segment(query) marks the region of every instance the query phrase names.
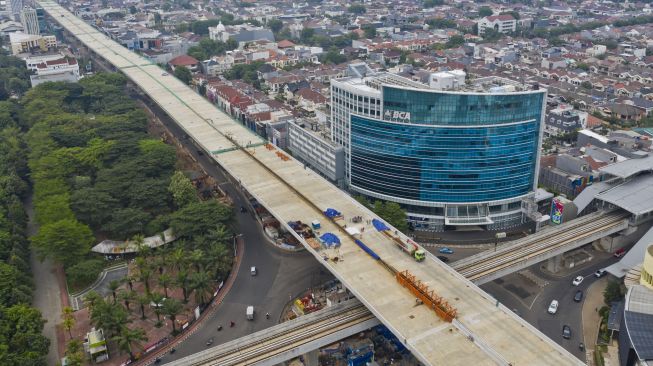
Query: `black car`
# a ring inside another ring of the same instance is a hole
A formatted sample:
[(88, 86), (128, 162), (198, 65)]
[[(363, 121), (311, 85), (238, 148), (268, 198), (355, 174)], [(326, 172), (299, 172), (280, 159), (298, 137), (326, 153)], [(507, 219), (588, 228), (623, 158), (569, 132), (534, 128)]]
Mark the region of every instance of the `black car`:
[(437, 256), (438, 259), (445, 263), (449, 262), (449, 258), (445, 256)]
[(583, 292), (582, 290), (578, 290), (575, 295), (573, 299), (576, 302), (580, 302), (582, 300), (583, 296)]
[(568, 339), (570, 339), (572, 334), (571, 329), (568, 325), (563, 325), (562, 332), (562, 334), (563, 338)]

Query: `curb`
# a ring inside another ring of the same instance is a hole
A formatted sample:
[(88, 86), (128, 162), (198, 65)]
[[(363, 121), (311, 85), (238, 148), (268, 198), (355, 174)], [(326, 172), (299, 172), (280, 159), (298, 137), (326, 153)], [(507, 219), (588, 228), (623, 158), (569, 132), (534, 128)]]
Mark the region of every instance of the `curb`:
[(231, 289), (235, 281), (244, 255), (245, 247), (243, 240), (239, 238), (238, 243), (238, 253), (237, 258), (230, 275), (219, 294), (213, 299), (199, 319), (192, 324), (186, 332), (183, 332), (174, 338), (159, 350), (147, 355), (143, 358), (132, 363), (134, 365), (145, 366), (153, 364), (155, 360), (169, 352), (171, 348), (177, 346), (185, 341), (204, 325), (204, 321), (216, 312), (222, 302)]

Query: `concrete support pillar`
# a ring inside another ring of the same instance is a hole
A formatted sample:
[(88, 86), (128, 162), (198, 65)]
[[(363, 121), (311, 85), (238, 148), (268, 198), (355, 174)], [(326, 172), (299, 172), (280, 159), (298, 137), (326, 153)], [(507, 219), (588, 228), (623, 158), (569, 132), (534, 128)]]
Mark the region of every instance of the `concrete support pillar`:
[(558, 255), (556, 256), (551, 258), (547, 260), (546, 264), (546, 268), (549, 272), (556, 273), (562, 269), (563, 265), (563, 255)]
[(319, 366), (319, 350), (317, 349), (303, 355), (304, 363), (305, 366)]

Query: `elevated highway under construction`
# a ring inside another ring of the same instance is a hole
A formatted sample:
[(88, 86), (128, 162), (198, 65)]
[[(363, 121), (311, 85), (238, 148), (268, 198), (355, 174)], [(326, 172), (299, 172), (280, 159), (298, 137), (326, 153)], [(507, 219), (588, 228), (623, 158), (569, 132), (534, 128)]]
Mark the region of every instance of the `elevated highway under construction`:
[[(360, 239), (378, 258), (366, 251), (346, 229), (345, 218), (359, 217), (366, 223), (378, 218), (352, 198), (273, 146), (269, 145), (175, 78), (164, 73), (162, 69), (118, 44), (53, 1), (37, 1), (48, 14), (64, 28), (67, 33), (77, 38), (93, 53), (106, 60), (125, 75), (156, 103), (223, 169), (245, 190), (257, 199), (282, 223), (320, 219), (322, 223), (321, 231), (339, 236), (341, 244), (337, 256), (327, 253), (330, 249), (315, 248), (298, 236), (303, 245), (356, 296), (374, 316), (391, 330), (422, 363), (429, 365), (545, 365), (580, 365), (581, 361), (511, 312), (464, 277), (429, 254), (421, 261), (397, 248), (397, 239), (408, 244), (409, 238), (391, 228), (382, 232), (364, 224), (358, 225), (364, 232)], [(324, 212), (333, 207), (342, 214), (338, 217), (327, 217)], [(428, 306), (416, 306), (415, 297), (423, 299)]]

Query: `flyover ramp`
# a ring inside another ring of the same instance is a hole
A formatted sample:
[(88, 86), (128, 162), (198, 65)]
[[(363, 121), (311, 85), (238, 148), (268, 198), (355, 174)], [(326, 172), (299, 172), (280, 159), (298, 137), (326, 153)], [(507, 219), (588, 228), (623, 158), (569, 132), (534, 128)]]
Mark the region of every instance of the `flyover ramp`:
[[(553, 341), (497, 303), (493, 298), (431, 255), (423, 263), (418, 263), (398, 249), (388, 237), (367, 226), (362, 239), (390, 265), (400, 271), (408, 270), (457, 309), (458, 315), (453, 323), (446, 322), (424, 306), (415, 306), (414, 296), (397, 282), (394, 275), (360, 249), (343, 229), (344, 222), (327, 221), (322, 212), (331, 206), (342, 212), (345, 217), (361, 216), (366, 220), (377, 217), (352, 198), (311, 171), (304, 169), (303, 165), (272, 147), (264, 146), (262, 140), (173, 77), (164, 75), (161, 69), (116, 43), (54, 2), (45, 0), (38, 2), (48, 14), (99, 56), (107, 60), (126, 75), (169, 114), (182, 129), (245, 189), (283, 223), (299, 220), (309, 222), (314, 219), (322, 219), (322, 231), (338, 234), (342, 242), (338, 262), (322, 260), (322, 253), (315, 251), (302, 239), (303, 245), (326, 267), (381, 321), (397, 336), (422, 363), (430, 365), (541, 364), (575, 365), (581, 362)], [(399, 233), (403, 240), (409, 239)]]
[(496, 250), (488, 250), (452, 263), (451, 267), (478, 285), (483, 284), (511, 273), (517, 271), (592, 242), (606, 236), (627, 229), (629, 214), (620, 210), (615, 212), (596, 212), (570, 221), (558, 226), (548, 226), (537, 233), (499, 246)]

